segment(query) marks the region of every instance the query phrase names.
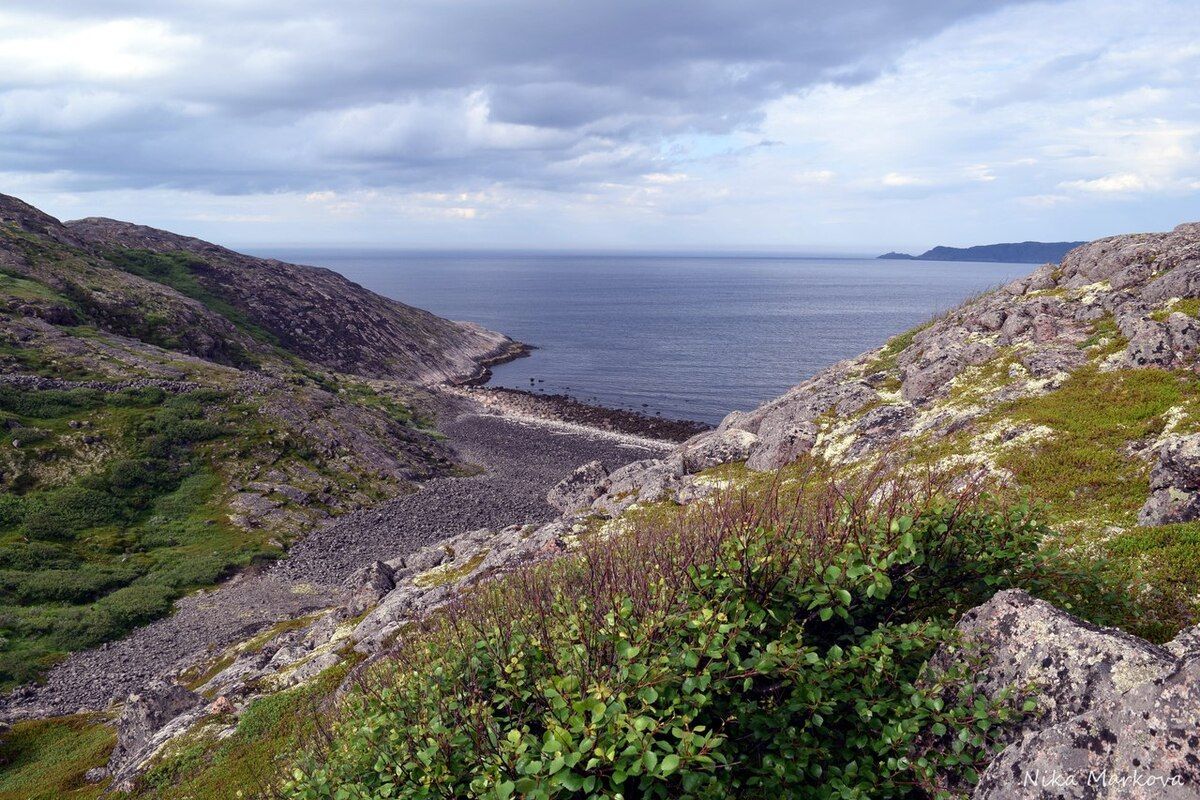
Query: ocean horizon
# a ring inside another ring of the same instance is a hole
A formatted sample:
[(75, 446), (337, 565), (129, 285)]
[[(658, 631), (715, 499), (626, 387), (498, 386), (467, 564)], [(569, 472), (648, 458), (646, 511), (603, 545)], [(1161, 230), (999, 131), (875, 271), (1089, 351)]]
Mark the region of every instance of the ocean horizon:
[(869, 258), (719, 253), (695, 255), (299, 248), (258, 249), (255, 254), (332, 269), (375, 292), (452, 319), (476, 322), (538, 348), (530, 356), (495, 367), (490, 385), (572, 397), (599, 405), (715, 424), (730, 411), (751, 409), (833, 363), (854, 356), (980, 292), (1032, 271), (1035, 265), (972, 262), (886, 261)]

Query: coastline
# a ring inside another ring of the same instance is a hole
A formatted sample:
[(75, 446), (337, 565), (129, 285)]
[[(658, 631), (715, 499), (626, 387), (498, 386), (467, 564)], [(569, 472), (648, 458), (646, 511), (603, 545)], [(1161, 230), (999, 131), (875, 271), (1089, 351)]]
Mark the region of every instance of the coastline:
[(449, 386), (459, 387), (482, 386), (490, 381), (492, 377), (491, 367), (529, 356), (536, 347), (522, 342), (511, 340), (497, 350), (476, 360), (476, 368), (470, 375), (445, 381)]
[(582, 429), (658, 443), (678, 444), (699, 433), (711, 430), (713, 426), (693, 420), (680, 420), (647, 415), (639, 412), (616, 409), (585, 403), (563, 394), (537, 394), (522, 390), (476, 384), (456, 384), (443, 387), (448, 391), (473, 401), (487, 411), (499, 415), (533, 422), (548, 423), (578, 432)]

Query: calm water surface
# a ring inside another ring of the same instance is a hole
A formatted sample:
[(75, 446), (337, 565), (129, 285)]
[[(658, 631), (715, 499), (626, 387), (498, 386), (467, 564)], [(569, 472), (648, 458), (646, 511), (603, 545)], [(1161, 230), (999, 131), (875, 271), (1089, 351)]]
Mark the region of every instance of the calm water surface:
[(828, 365), (871, 348), (973, 294), (1032, 271), (1034, 265), (761, 257), (580, 256), (277, 249), (260, 253), (295, 262), (328, 267), (377, 292), (452, 319), (475, 321), (540, 348), (530, 357), (496, 367), (493, 385), (569, 394), (594, 403), (716, 423), (730, 410), (752, 408)]

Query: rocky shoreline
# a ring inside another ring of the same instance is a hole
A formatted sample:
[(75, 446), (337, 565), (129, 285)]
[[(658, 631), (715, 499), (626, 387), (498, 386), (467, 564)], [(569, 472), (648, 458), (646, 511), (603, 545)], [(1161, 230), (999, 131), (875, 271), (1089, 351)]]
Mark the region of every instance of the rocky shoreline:
[(467, 375), (446, 381), (449, 385), (466, 387), (481, 386), (489, 382), (493, 375), (491, 367), (529, 356), (536, 347), (525, 343), (514, 341), (510, 341), (505, 343), (492, 352), (475, 359), (476, 369)]
[(666, 418), (585, 403), (565, 394), (537, 394), (522, 390), (478, 385), (454, 387), (453, 391), (478, 403), (486, 410), (502, 415), (542, 420), (663, 442), (681, 443), (698, 434), (711, 430), (712, 426), (698, 421)]

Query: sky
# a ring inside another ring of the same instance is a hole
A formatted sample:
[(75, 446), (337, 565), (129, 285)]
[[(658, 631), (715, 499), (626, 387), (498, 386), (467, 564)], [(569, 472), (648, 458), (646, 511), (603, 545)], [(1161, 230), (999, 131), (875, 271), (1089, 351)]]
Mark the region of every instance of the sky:
[(1021, 240), (1079, 240), (1200, 220), (1200, 3), (1190, 0), (1072, 0), (1049, 2), (962, 0), (729, 1), (689, 0), (404, 0), (5, 0), (0, 9), (0, 192), (19, 196), (62, 219), (109, 215), (237, 246), (282, 245), (859, 253)]

